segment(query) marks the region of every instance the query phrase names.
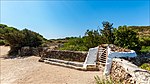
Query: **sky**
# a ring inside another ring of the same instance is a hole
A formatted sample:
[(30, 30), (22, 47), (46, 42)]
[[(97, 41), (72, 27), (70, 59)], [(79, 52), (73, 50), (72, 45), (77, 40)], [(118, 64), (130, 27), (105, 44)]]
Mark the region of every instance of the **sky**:
[(150, 0), (87, 0), (56, 0), (6, 0), (0, 0), (0, 22), (1, 24), (5, 24), (9, 26), (12, 26), (21, 30), (25, 28), (39, 33), (45, 37), (45, 38), (50, 39), (62, 38), (74, 36), (83, 36), (87, 29), (98, 29), (98, 26), (103, 29), (102, 25), (103, 20), (104, 21), (108, 21), (111, 23), (113, 23), (113, 27), (116, 28), (119, 26), (127, 25), (128, 26), (149, 26), (150, 24)]

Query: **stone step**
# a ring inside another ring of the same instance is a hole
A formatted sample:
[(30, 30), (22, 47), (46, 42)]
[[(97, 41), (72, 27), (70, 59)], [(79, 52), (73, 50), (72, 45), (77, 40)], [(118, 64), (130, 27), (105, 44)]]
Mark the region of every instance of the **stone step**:
[(101, 57), (100, 60), (104, 60), (102, 59), (106, 60), (106, 57)]
[(100, 59), (106, 59), (106, 56), (101, 56)]
[(100, 63), (106, 63), (106, 61), (100, 61)]
[(106, 56), (103, 56), (99, 59), (106, 59)]
[(49, 58), (47, 58), (43, 59), (49, 61), (53, 62), (62, 63), (75, 66), (79, 67), (83, 67), (83, 63), (81, 62), (75, 62), (62, 60)]
[(67, 64), (55, 62), (47, 60), (44, 60), (45, 63), (55, 65), (61, 66), (74, 69), (81, 70), (86, 70), (82, 67), (80, 67)]
[(97, 66), (95, 65), (87, 65), (87, 70), (92, 71), (98, 71), (99, 70)]
[(99, 52), (103, 52), (105, 50), (98, 50)]
[(101, 65), (105, 66), (106, 63), (101, 63)]
[(100, 53), (103, 54), (107, 54), (105, 53)]
[(100, 59), (100, 61), (106, 61), (106, 59)]
[(106, 54), (102, 54), (101, 57), (106, 57)]
[(100, 61), (106, 61), (106, 59), (100, 59)]

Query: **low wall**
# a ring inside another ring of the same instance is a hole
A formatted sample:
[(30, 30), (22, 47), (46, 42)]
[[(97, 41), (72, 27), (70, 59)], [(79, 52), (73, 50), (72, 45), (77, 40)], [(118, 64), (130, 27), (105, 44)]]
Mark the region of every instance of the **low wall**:
[(87, 54), (87, 52), (71, 51), (67, 51), (57, 50), (53, 50), (47, 49), (49, 50), (46, 50), (43, 52), (42, 59), (45, 58), (51, 58), (64, 60), (73, 61), (84, 62), (86, 58)]
[(138, 66), (140, 66), (144, 63), (150, 63), (150, 55), (148, 56), (138, 56), (130, 59), (126, 59), (128, 60), (134, 64)]
[(125, 59), (114, 58), (113, 60), (112, 67), (110, 71), (110, 75), (113, 80), (122, 82), (124, 84), (150, 84), (150, 72), (146, 70), (138, 68), (137, 66), (133, 64), (128, 61), (124, 60)]
[(19, 55), (22, 56), (29, 56), (33, 55), (42, 57), (42, 59), (47, 58), (61, 59), (62, 60), (73, 61), (84, 62), (86, 58), (87, 54), (87, 52), (75, 51), (69, 51), (55, 50), (50, 49), (46, 47), (36, 47), (38, 48), (32, 47), (22, 47), (21, 50), (18, 51)]
[(18, 55), (21, 56), (29, 56), (33, 55), (36, 56), (40, 56), (40, 52), (41, 53), (43, 49), (40, 47), (35, 47), (37, 48), (33, 47), (22, 47), (21, 50), (18, 50)]

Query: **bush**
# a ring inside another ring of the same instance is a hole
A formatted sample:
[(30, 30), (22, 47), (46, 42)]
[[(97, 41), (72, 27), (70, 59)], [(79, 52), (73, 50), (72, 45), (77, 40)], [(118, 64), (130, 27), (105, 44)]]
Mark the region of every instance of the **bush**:
[(150, 46), (142, 46), (141, 50), (140, 51), (140, 52), (145, 53), (150, 52)]
[(150, 46), (150, 37), (143, 37), (145, 38), (141, 38), (140, 43), (142, 46)]
[(22, 45), (22, 47), (27, 46), (32, 47), (36, 47), (42, 44), (42, 37), (40, 37), (40, 35), (30, 30), (26, 29), (24, 29), (23, 31), (22, 29), (22, 34), (23, 32), (24, 38), (21, 40), (23, 40)]
[(5, 45), (5, 41), (4, 40), (0, 40), (0, 45)]
[(73, 39), (69, 39), (68, 43), (64, 43), (64, 46), (59, 49), (61, 50), (65, 50), (78, 51), (87, 51), (88, 49), (84, 44), (84, 43), (82, 38), (75, 38)]
[(21, 31), (17, 30), (8, 31), (8, 33), (4, 33), (4, 38), (10, 45), (11, 49), (9, 53), (9, 55), (14, 55), (18, 54), (18, 50), (22, 49), (20, 48), (26, 46), (32, 47), (36, 47), (42, 44), (42, 40), (43, 41), (41, 37), (36, 33), (26, 29), (25, 29)]
[(139, 67), (146, 70), (149, 70), (150, 72), (150, 64), (146, 63), (143, 64)]
[(68, 43), (66, 43), (63, 45), (65, 46), (59, 49), (63, 50), (67, 50), (82, 51), (88, 51), (89, 48), (95, 47), (101, 44), (102, 42), (100, 34), (98, 31), (99, 30), (87, 30), (85, 34), (86, 35), (81, 38), (81, 37), (76, 38), (78, 37), (69, 39)]
[(87, 49), (98, 46), (99, 45), (102, 43), (100, 32), (97, 30), (87, 30), (84, 37), (82, 38), (84, 43), (83, 44), (86, 48), (87, 46)]
[(137, 33), (133, 31), (128, 28), (126, 27), (128, 26), (121, 26), (117, 29), (119, 30), (115, 30), (114, 35), (115, 35), (115, 39), (114, 43), (119, 46), (122, 47), (135, 50), (137, 51), (141, 49), (140, 42), (137, 36)]

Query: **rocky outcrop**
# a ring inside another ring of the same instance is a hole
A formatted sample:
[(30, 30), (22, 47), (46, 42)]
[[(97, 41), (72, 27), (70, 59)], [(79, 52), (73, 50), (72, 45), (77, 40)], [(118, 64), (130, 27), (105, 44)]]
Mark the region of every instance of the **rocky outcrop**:
[(110, 71), (110, 75), (113, 80), (122, 82), (124, 84), (150, 84), (150, 73), (149, 71), (138, 68), (137, 66), (131, 63), (130, 62), (123, 59), (122, 59), (117, 58), (113, 59), (112, 67)]

